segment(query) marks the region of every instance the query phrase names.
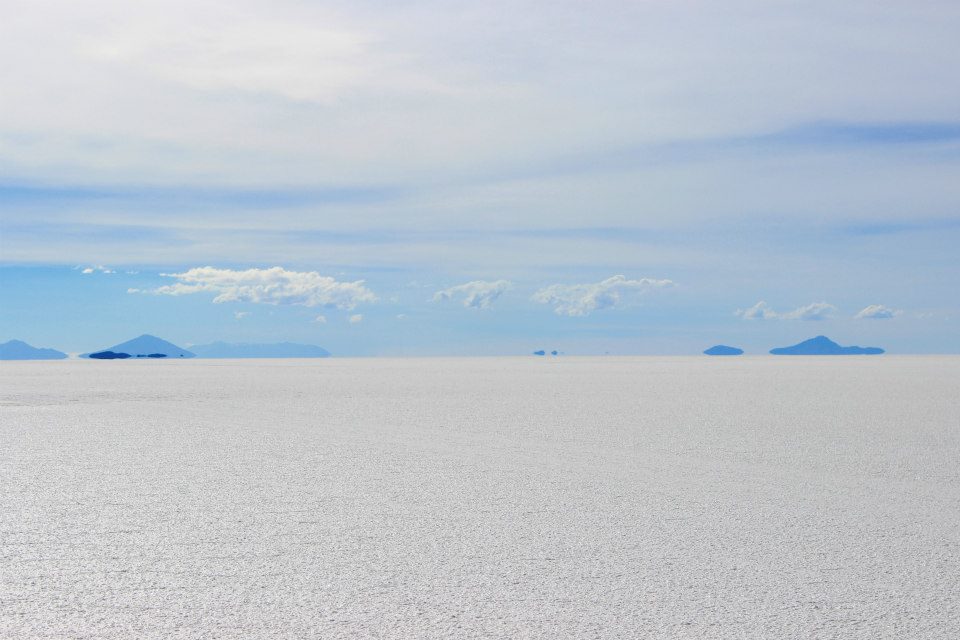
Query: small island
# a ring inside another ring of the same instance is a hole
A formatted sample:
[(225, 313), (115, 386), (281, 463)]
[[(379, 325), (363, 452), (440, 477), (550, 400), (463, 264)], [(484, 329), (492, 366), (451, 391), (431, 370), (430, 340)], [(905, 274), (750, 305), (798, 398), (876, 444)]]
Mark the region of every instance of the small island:
[(109, 350), (92, 353), (86, 357), (93, 359), (103, 360), (122, 359), (127, 359), (131, 357), (130, 354), (123, 352), (116, 352)]
[(770, 353), (774, 355), (876, 355), (883, 354), (886, 350), (877, 347), (842, 346), (824, 336), (818, 336), (791, 346), (771, 349)]
[(705, 354), (711, 356), (734, 356), (741, 355), (745, 352), (742, 349), (725, 345), (715, 345), (702, 352)]

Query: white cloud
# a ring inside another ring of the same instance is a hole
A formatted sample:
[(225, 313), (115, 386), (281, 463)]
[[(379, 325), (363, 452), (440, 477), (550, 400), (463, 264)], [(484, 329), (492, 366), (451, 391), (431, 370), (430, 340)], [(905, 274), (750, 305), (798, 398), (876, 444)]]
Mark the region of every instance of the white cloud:
[(511, 288), (512, 284), (507, 280), (487, 281), (478, 280), (469, 282), (436, 292), (433, 297), (434, 303), (462, 297), (464, 307), (481, 309), (490, 307), (503, 293)]
[(791, 320), (796, 319), (808, 321), (817, 321), (829, 318), (833, 312), (838, 309), (834, 306), (825, 302), (816, 302), (798, 308), (782, 315), (782, 319)]
[(874, 304), (866, 307), (857, 313), (854, 317), (856, 319), (889, 319), (901, 314), (901, 311), (878, 304)]
[(778, 312), (769, 307), (765, 301), (760, 301), (752, 307), (745, 309), (738, 309), (735, 314), (746, 320), (794, 320), (817, 321), (829, 318), (837, 309), (834, 305), (824, 302), (817, 302), (802, 306), (788, 312)]
[(569, 285), (555, 284), (539, 290), (531, 297), (534, 302), (553, 305), (556, 314), (571, 316), (585, 316), (593, 311), (620, 306), (632, 297), (653, 289), (673, 286), (673, 282), (665, 279), (661, 280), (642, 278), (638, 280), (628, 280), (622, 275), (617, 275), (597, 283), (579, 284)]
[(401, 320), (405, 320), (408, 316), (405, 314), (401, 313), (396, 315), (396, 319)]
[(83, 268), (81, 272), (83, 274), (92, 274), (96, 272), (107, 274), (114, 274), (115, 271), (103, 265), (96, 265), (84, 268)]
[(354, 314), (349, 317), (349, 323), (354, 324), (361, 323), (363, 320), (363, 315), (361, 314)]
[(314, 318), (313, 322), (323, 324), (324, 324), (328, 321), (324, 315), (319, 315)]
[(376, 301), (376, 296), (364, 286), (364, 281), (340, 282), (331, 277), (312, 272), (291, 271), (278, 267), (263, 269), (232, 270), (209, 267), (198, 267), (181, 273), (160, 274), (178, 280), (175, 284), (163, 286), (153, 290), (154, 294), (174, 296), (205, 292), (216, 293), (213, 303), (238, 302), (247, 302), (278, 305), (283, 304), (300, 305), (310, 307), (321, 306), (349, 310), (353, 309), (357, 304)]
[(251, 312), (247, 311), (238, 311), (234, 313), (234, 317), (238, 320), (248, 317), (253, 314)]
[(774, 319), (780, 316), (770, 308), (765, 301), (760, 301), (753, 306), (747, 309), (738, 309), (734, 314), (748, 320), (765, 319)]

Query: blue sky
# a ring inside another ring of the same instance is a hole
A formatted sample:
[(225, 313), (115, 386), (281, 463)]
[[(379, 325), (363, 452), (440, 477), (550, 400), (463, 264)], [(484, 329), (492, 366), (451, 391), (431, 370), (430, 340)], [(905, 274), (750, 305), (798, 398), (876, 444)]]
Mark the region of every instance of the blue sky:
[(147, 332), (184, 344), (213, 341), (310, 341), (341, 355), (508, 354), (556, 348), (569, 353), (695, 353), (719, 341), (757, 352), (822, 333), (845, 343), (876, 344), (893, 352), (960, 353), (960, 87), (953, 79), (960, 64), (960, 6), (946, 2), (753, 2), (438, 3), (169, 2), (14, 2), (0, 26), (0, 56), (17, 61), (0, 72), (0, 336), (80, 353)]

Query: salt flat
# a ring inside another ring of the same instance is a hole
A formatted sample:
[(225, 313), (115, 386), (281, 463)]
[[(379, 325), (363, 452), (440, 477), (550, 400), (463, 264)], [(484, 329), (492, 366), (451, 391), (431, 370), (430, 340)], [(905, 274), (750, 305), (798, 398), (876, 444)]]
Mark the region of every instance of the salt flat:
[(815, 358), (531, 358), (2, 363), (0, 369), (0, 638), (956, 638), (960, 629), (960, 357), (882, 357)]

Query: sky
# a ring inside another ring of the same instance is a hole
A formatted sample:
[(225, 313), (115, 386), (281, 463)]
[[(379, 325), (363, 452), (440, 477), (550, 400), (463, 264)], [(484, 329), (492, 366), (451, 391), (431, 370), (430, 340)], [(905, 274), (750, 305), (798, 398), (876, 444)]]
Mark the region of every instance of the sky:
[(555, 349), (568, 354), (693, 354), (720, 342), (758, 353), (823, 333), (842, 343), (886, 347), (890, 353), (960, 353), (960, 44), (960, 4), (953, 2), (689, 1), (333, 2), (7, 0), (0, 26), (0, 191), (0, 342), (13, 338), (74, 353), (103, 348), (147, 332), (186, 346), (210, 342), (300, 342), (321, 345), (336, 355), (503, 355)]

